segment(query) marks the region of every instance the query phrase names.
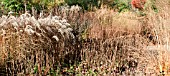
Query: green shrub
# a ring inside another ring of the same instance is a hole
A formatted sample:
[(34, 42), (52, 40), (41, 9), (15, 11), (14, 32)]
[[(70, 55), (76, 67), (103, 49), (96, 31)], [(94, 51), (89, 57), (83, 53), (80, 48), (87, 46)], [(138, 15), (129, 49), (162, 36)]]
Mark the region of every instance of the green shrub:
[(15, 12), (23, 10), (24, 8), (23, 0), (3, 0), (2, 3), (3, 4), (5, 9), (8, 11), (15, 11)]
[(33, 7), (37, 10), (39, 11), (45, 9), (50, 9), (56, 5), (60, 4), (58, 3), (63, 3), (61, 1), (49, 0), (2, 0), (1, 3), (4, 7), (3, 7), (7, 12), (12, 11), (17, 12), (24, 11), (25, 10), (25, 6), (27, 10), (31, 10), (31, 7)]
[(113, 7), (119, 11), (117, 12), (121, 12), (130, 10), (131, 8), (130, 1), (132, 0), (115, 0), (113, 4), (112, 3), (112, 7)]

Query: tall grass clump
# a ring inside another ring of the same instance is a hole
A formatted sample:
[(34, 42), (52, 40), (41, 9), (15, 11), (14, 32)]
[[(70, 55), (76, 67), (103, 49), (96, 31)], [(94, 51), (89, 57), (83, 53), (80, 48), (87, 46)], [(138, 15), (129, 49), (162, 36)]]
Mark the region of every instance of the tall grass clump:
[[(119, 74), (117, 75), (123, 74), (128, 75), (126, 74), (135, 75), (169, 75), (169, 58), (168, 54), (169, 54), (168, 50), (169, 46), (169, 38), (168, 27), (169, 15), (168, 11), (169, 11), (168, 5), (168, 1), (164, 0), (165, 1), (156, 1), (153, 3), (148, 1), (148, 2), (144, 10), (139, 12), (142, 12), (146, 14), (142, 16), (141, 17), (140, 13), (131, 11), (118, 13), (106, 8), (95, 11), (92, 23), (91, 23), (90, 27), (87, 32), (88, 38), (92, 39), (91, 43), (94, 43), (93, 47), (92, 44), (90, 48), (95, 47), (95, 49), (89, 49), (88, 48), (89, 52), (85, 52), (88, 56), (87, 55), (85, 59), (90, 59), (85, 61), (87, 61), (89, 65), (94, 64), (93, 69), (96, 73), (96, 68), (102, 67), (102, 68), (104, 72), (98, 72), (98, 70), (97, 69), (97, 74), (102, 73), (102, 75)], [(157, 11), (153, 10), (153, 5), (157, 7), (155, 7)], [(103, 63), (99, 65), (96, 64), (99, 63)], [(93, 55), (91, 57), (91, 54), (95, 54)], [(151, 4), (150, 6), (148, 5)], [(108, 67), (113, 67), (111, 68)], [(93, 41), (94, 38), (94, 42)]]
[(149, 19), (150, 23), (148, 24), (153, 25), (153, 31), (155, 32), (157, 43), (155, 46), (157, 46), (154, 48), (157, 48), (159, 54), (158, 57), (159, 58), (157, 62), (158, 62), (157, 65), (159, 68), (159, 70), (162, 74), (169, 75), (169, 54), (168, 56), (169, 52), (169, 18), (170, 12), (169, 14), (170, 9), (168, 8), (169, 6), (169, 1), (165, 0), (161, 1), (156, 1), (155, 4), (157, 7), (159, 12), (157, 13), (153, 13), (153, 12), (148, 15), (149, 18), (150, 16), (150, 21)]
[[(143, 10), (131, 11), (131, 6), (128, 4), (129, 0), (125, 0), (125, 1), (120, 0), (120, 4), (122, 1), (122, 5), (116, 6), (121, 8), (116, 10), (123, 9), (123, 12), (115, 11), (115, 9), (111, 9), (103, 6), (95, 11), (83, 11), (83, 8), (76, 5), (71, 7), (66, 5), (67, 6), (56, 7), (48, 16), (43, 16), (47, 14), (45, 13), (37, 18), (35, 18), (28, 13), (23, 14), (17, 17), (11, 16), (10, 14), (7, 16), (2, 16), (0, 19), (0, 47), (0, 53), (3, 69), (5, 68), (4, 74), (6, 71), (7, 75), (70, 75), (91, 76), (95, 75), (118, 76), (130, 75), (135, 76), (164, 76), (164, 75), (168, 76), (170, 71), (169, 48), (169, 10), (169, 0), (154, 1), (156, 0), (147, 0), (147, 1)], [(118, 2), (119, 5), (119, 0), (114, 0)]]
[[(3, 16), (0, 18), (1, 40), (0, 46), (1, 52), (1, 59), (4, 63), (6, 68), (6, 72), (10, 75), (21, 74), (31, 74), (36, 73), (42, 75), (46, 75), (52, 67), (56, 66), (58, 64), (62, 64), (65, 54), (72, 52), (69, 50), (66, 51), (64, 47), (67, 46), (74, 44), (74, 38), (75, 38), (72, 32), (73, 30), (70, 24), (66, 22), (68, 21), (65, 19), (63, 19), (59, 16), (52, 16), (51, 13), (48, 17), (35, 19), (33, 15), (32, 17), (29, 13), (26, 13), (19, 16), (20, 17), (15, 17), (11, 15), (7, 16)], [(67, 43), (67, 44), (64, 43), (68, 42)]]

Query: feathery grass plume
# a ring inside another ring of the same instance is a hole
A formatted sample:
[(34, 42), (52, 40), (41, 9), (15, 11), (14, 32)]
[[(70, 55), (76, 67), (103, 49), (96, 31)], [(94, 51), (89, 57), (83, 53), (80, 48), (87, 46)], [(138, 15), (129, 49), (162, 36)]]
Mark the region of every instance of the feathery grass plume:
[[(2, 46), (0, 49), (2, 49), (0, 53), (5, 54), (0, 56), (3, 56), (3, 58), (6, 64), (13, 64), (17, 65), (17, 68), (21, 68), (21, 70), (18, 69), (17, 73), (16, 73), (15, 70), (11, 70), (16, 68), (9, 66), (6, 67), (6, 68), (12, 71), (11, 74), (18, 74), (23, 72), (24, 71), (25, 74), (30, 73), (32, 73), (34, 66), (34, 64), (37, 64), (43, 66), (45, 65), (39, 61), (44, 59), (38, 57), (38, 58), (35, 56), (42, 56), (40, 55), (46, 52), (51, 53), (52, 53), (58, 49), (56, 48), (60, 48), (65, 47), (62, 45), (66, 43), (64, 42), (71, 40), (75, 38), (72, 32), (73, 29), (71, 27), (69, 23), (67, 23), (67, 20), (63, 19), (62, 20), (60, 16), (54, 16), (50, 15), (47, 17), (41, 17), (37, 19), (36, 19), (27, 12), (26, 13), (21, 15), (17, 17), (11, 15), (9, 16), (2, 16), (0, 19), (0, 35), (1, 33), (0, 39), (2, 36), (2, 40), (0, 43)], [(63, 52), (58, 50), (56, 53), (55, 58), (58, 58), (58, 62), (64, 55)], [(45, 60), (50, 60), (50, 62), (46, 62), (46, 64), (51, 64), (50, 66), (52, 65), (51, 62), (54, 64), (57, 62), (53, 60), (53, 58), (49, 59), (47, 59)], [(22, 70), (24, 69), (25, 67), (26, 71)], [(31, 59), (27, 58), (30, 57), (31, 57)], [(36, 60), (33, 59), (36, 58)], [(42, 70), (42, 68), (39, 69)], [(49, 55), (44, 55), (47, 56)]]
[(74, 12), (75, 11), (79, 11), (83, 9), (81, 7), (77, 5), (74, 5), (70, 7), (70, 11)]

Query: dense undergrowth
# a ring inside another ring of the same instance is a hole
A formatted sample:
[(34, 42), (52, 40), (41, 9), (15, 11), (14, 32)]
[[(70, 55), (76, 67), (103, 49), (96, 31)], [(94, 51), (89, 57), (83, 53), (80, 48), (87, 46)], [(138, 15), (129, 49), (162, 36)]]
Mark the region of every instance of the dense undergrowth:
[(164, 75), (168, 76), (170, 72), (169, 47), (169, 32), (170, 34), (169, 27), (169, 0), (162, 0), (160, 1), (156, 1), (154, 5), (157, 6), (157, 11), (153, 10), (152, 2), (148, 2), (147, 6), (144, 10), (140, 11), (126, 11), (122, 12), (116, 11), (112, 9), (103, 7), (94, 11), (82, 11), (78, 6), (61, 8), (54, 8), (50, 13), (33, 14), (27, 12), (18, 16), (13, 16), (10, 14), (7, 16), (2, 16), (0, 19), (0, 58), (1, 64), (0, 71), (0, 75), (7, 75), (11, 76), (16, 75), (42, 75), (59, 76), (57, 75), (66, 76), (84, 76), (119, 76), (123, 75), (136, 76), (140, 75), (143, 76), (152, 76)]

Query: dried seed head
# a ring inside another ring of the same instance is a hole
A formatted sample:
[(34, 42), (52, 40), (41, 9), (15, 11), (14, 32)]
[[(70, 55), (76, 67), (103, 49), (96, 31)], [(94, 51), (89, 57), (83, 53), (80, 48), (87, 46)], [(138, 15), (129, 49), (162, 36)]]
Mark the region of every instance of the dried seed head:
[(29, 35), (31, 35), (35, 33), (35, 32), (32, 28), (32, 26), (28, 25), (27, 25), (24, 31)]
[(59, 41), (59, 38), (56, 36), (51, 37), (53, 38), (57, 41)]

